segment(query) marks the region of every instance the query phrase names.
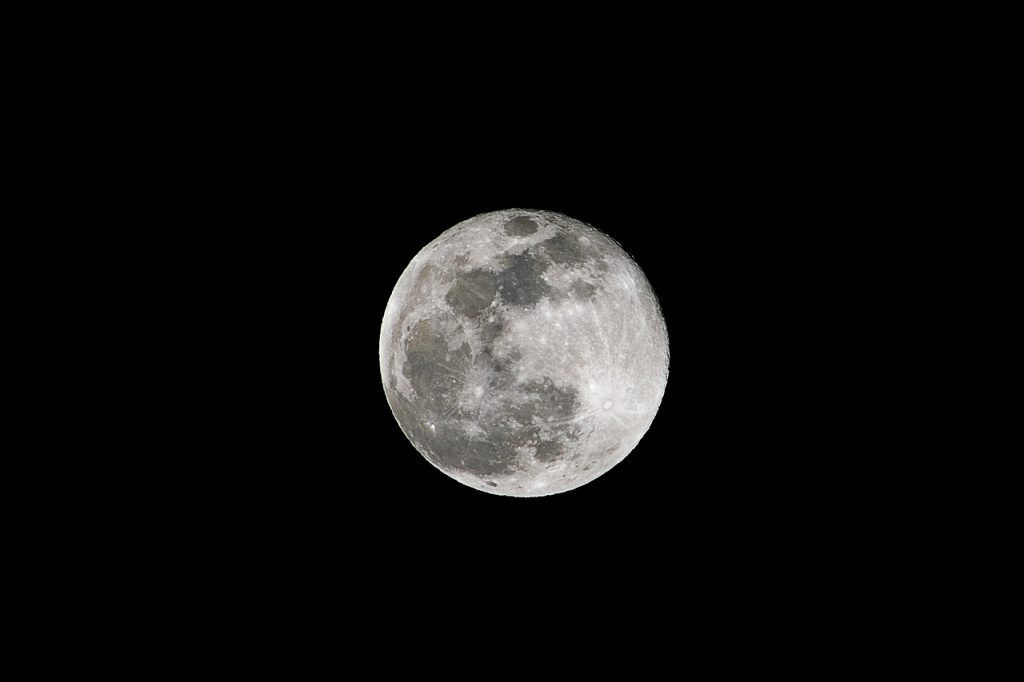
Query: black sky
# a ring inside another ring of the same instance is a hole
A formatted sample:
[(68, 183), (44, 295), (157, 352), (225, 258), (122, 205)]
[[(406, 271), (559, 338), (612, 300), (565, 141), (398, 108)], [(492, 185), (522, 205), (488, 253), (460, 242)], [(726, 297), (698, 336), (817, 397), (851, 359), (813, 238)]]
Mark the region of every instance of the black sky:
[[(814, 508), (842, 487), (828, 453), (846, 448), (846, 434), (828, 432), (829, 407), (817, 398), (828, 367), (815, 359), (831, 329), (816, 322), (826, 305), (811, 273), (826, 266), (837, 226), (823, 234), (820, 219), (833, 187), (815, 166), (814, 150), (791, 142), (783, 123), (761, 115), (753, 126), (738, 106), (654, 97), (528, 100), (494, 93), (482, 99), (457, 92), (433, 99), (337, 100), (325, 94), (259, 119), (259, 126), (237, 121), (189, 181), (205, 189), (202, 220), (181, 222), (215, 283), (202, 306), (212, 328), (210, 357), (222, 388), (200, 396), (216, 405), (217, 441), (204, 444), (205, 498), (245, 512), (244, 537), (266, 537), (312, 556), (402, 557), (443, 582), (453, 566), (475, 561), (512, 566), (542, 580), (569, 567), (635, 565), (671, 572), (691, 554), (775, 552), (789, 542), (804, 543), (824, 532)], [(669, 329), (671, 364), (665, 399), (650, 431), (621, 465), (581, 489), (546, 498), (507, 499), (471, 490), (442, 475), (412, 448), (392, 417), (381, 386), (377, 353), (380, 322), (393, 285), (414, 254), (443, 230), (478, 213), (514, 207), (554, 210), (591, 224), (616, 239), (644, 270), (659, 298)]]

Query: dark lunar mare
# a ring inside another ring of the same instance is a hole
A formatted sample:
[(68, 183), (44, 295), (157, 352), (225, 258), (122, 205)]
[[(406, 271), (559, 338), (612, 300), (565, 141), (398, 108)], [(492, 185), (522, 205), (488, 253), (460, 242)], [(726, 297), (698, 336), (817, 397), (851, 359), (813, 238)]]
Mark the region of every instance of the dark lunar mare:
[(597, 288), (592, 284), (581, 281), (576, 281), (571, 286), (569, 290), (571, 296), (577, 299), (588, 300), (593, 300), (596, 296)]
[(580, 242), (579, 238), (560, 232), (551, 238), (545, 241), (541, 245), (546, 255), (555, 263), (564, 264), (584, 261), (591, 256), (591, 248)]
[(511, 236), (528, 236), (537, 232), (538, 228), (537, 224), (530, 218), (525, 216), (516, 216), (505, 223), (504, 229), (505, 233)]
[[(557, 438), (545, 438), (543, 426), (549, 425), (553, 432), (575, 441), (581, 434), (575, 425), (567, 426), (579, 409), (579, 398), (575, 389), (556, 385), (549, 379), (516, 385), (511, 363), (515, 358), (495, 358), (488, 350), (474, 358), (465, 344), (455, 351), (450, 351), (446, 340), (430, 320), (419, 321), (407, 337), (406, 358), (402, 370), (416, 392), (414, 403), (398, 393), (396, 379), (391, 382), (395, 410), (414, 441), (424, 449), (428, 458), (443, 469), (466, 471), (481, 477), (509, 475), (514, 472), (519, 455), (516, 449), (528, 445), (534, 448), (536, 459), (550, 461), (564, 456), (564, 443)], [(498, 402), (498, 407), (485, 414), (459, 406), (459, 395), (465, 390), (464, 379), (475, 364), (483, 365), (489, 378), (487, 389), (490, 400)], [(468, 434), (463, 427), (464, 421), (470, 421), (484, 430), (482, 435)]]
[(492, 304), (498, 289), (499, 279), (495, 274), (481, 269), (476, 269), (465, 272), (459, 272), (456, 276), (454, 283), (446, 296), (446, 301), (455, 313), (472, 318), (476, 318)]
[(542, 278), (544, 271), (548, 268), (549, 264), (529, 251), (518, 254), (506, 256), (501, 261), (502, 269), (497, 276), (497, 280), (502, 299), (510, 304), (521, 307), (529, 307), (534, 305), (543, 297), (551, 294), (551, 288)]

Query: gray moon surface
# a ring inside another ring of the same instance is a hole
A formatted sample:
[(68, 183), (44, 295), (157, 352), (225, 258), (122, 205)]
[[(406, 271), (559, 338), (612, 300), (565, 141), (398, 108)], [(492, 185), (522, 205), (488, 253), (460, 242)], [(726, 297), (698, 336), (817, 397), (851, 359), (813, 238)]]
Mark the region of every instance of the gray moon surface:
[(385, 394), (395, 418), (412, 445), (438, 469), (463, 484), (488, 493), (520, 497), (544, 496), (571, 490), (596, 479), (625, 458), (647, 432), (659, 408), (668, 378), (669, 348), (665, 323), (657, 300), (645, 275), (619, 244), (595, 228), (556, 212), (511, 209), (478, 215), (443, 232), (416, 255), (400, 277), (385, 308), (378, 355)]

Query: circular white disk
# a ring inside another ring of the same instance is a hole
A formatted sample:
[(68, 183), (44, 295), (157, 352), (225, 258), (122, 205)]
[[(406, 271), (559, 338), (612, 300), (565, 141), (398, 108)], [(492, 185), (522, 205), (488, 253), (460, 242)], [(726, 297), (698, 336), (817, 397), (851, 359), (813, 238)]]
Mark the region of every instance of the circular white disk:
[(654, 419), (665, 390), (669, 360), (667, 330), (656, 298), (641, 270), (616, 242), (592, 227), (558, 213), (513, 209), (479, 215), (452, 227), (422, 249), (402, 274), (387, 305), (380, 335), (380, 366), (386, 396), (398, 423), (415, 448), (440, 470), (468, 486), (490, 493), (524, 497), (554, 494), (581, 486), (611, 469), (636, 446)]

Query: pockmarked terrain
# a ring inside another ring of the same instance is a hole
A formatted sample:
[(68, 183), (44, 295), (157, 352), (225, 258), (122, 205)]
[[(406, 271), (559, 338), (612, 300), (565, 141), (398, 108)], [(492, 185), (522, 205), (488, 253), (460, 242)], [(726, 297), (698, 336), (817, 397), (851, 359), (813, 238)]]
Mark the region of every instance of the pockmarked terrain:
[(479, 215), (450, 228), (421, 250), (402, 274), (385, 309), (379, 348), (380, 368), (386, 396), (396, 420), (414, 447), (441, 471), (464, 484), (488, 493), (524, 497), (554, 494), (576, 488), (602, 475), (630, 453), (651, 425), (662, 399), (668, 377), (669, 351), (666, 328), (657, 299), (641, 269), (617, 243), (594, 228), (559, 213), (514, 209)]

